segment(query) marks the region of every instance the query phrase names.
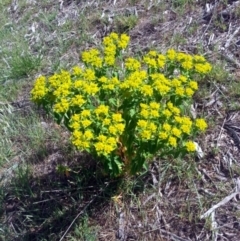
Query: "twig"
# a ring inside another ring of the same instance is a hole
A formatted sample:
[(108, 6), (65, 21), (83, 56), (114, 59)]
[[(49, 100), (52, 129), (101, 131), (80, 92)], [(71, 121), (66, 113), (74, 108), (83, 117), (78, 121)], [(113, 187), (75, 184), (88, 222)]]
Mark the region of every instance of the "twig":
[(212, 11), (212, 15), (210, 20), (206, 28), (203, 33), (201, 38), (202, 38), (206, 35), (205, 34), (210, 26), (211, 22), (212, 23), (214, 15), (217, 9), (217, 4), (218, 6), (217, 0), (215, 0), (214, 5), (214, 7)]
[(200, 219), (206, 218), (207, 217), (215, 210), (221, 206), (227, 203), (228, 202), (237, 195), (239, 194), (239, 192), (235, 192), (226, 197), (218, 203), (215, 205), (202, 215), (201, 214)]
[(120, 240), (125, 240), (125, 235), (126, 237), (125, 233), (125, 229), (126, 223), (125, 213), (123, 212), (121, 212), (119, 216), (119, 225), (118, 234), (118, 238), (122, 239)]
[(4, 62), (5, 62), (9, 69), (10, 68), (11, 68), (9, 64), (5, 58), (3, 56), (2, 58)]
[(218, 233), (217, 223), (215, 219), (215, 212), (212, 212), (211, 215), (211, 224), (212, 228), (211, 226), (212, 230), (212, 234), (213, 232), (212, 237), (213, 241), (217, 241)]
[(83, 211), (82, 209), (81, 212), (80, 211), (71, 223), (63, 235), (59, 241), (62, 241), (72, 226), (81, 214), (85, 212), (85, 211), (92, 202), (96, 199), (97, 195), (84, 207)]
[(174, 234), (163, 229), (158, 228), (160, 229), (155, 229), (143, 232), (145, 233), (142, 234), (144, 234), (156, 231), (158, 230), (165, 235), (171, 236), (171, 239), (178, 241), (186, 241), (190, 239), (188, 239), (182, 238)]
[(34, 202), (33, 205), (34, 205), (46, 202), (54, 200), (55, 199), (45, 199), (47, 200), (37, 201), (39, 202)]
[(228, 39), (225, 45), (225, 48), (228, 48), (229, 47), (232, 40), (238, 33), (240, 31), (240, 27), (238, 27), (234, 32)]
[[(71, 228), (75, 222), (80, 216), (81, 215), (85, 212), (88, 207), (94, 202), (98, 195), (95, 195), (88, 203), (77, 215), (73, 220), (67, 229), (64, 233), (60, 240), (58, 241), (62, 241)], [(104, 192), (102, 191), (105, 190), (108, 185), (107, 183), (105, 187), (105, 188), (100, 190), (100, 193)]]
[(222, 53), (220, 53), (222, 57), (223, 57), (228, 61), (232, 63), (237, 67), (240, 68), (240, 64), (237, 60), (233, 59), (230, 55), (228, 55), (226, 51)]
[(218, 134), (217, 142), (216, 146), (217, 146), (221, 137), (222, 133), (223, 132), (226, 120), (226, 118), (225, 118), (222, 124), (219, 135)]

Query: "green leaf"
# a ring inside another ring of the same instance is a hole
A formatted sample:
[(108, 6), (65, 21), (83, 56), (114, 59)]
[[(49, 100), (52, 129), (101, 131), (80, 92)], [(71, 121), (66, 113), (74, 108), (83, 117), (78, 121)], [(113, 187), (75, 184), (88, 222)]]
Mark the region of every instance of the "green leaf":
[(111, 98), (107, 100), (109, 101), (109, 103), (115, 106), (117, 106), (116, 99), (115, 98)]
[(136, 114), (136, 110), (134, 109), (130, 109), (130, 112), (129, 110), (130, 117), (132, 117)]
[(108, 166), (109, 170), (113, 170), (112, 162), (110, 161), (108, 161)]
[(119, 174), (122, 169), (123, 163), (118, 160), (118, 157), (115, 157), (114, 159), (114, 163), (115, 163), (118, 169)]

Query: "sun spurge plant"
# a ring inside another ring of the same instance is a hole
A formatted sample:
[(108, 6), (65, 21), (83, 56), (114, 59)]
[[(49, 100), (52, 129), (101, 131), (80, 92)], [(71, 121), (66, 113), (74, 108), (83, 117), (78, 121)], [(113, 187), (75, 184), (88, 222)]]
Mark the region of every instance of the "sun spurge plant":
[(71, 142), (78, 150), (90, 153), (102, 161), (105, 171), (109, 174), (115, 176), (127, 173), (134, 174), (140, 171), (154, 156), (167, 157), (177, 157), (196, 150), (196, 146), (192, 140), (197, 133), (204, 131), (208, 126), (203, 118), (192, 120), (188, 115), (193, 94), (198, 89), (198, 85), (194, 78), (198, 75), (202, 76), (211, 71), (211, 66), (202, 55), (191, 55), (170, 49), (165, 54), (152, 51), (143, 56), (137, 57), (129, 57), (126, 52), (129, 41), (129, 35), (112, 33), (103, 39), (102, 45), (98, 48), (93, 48), (81, 54), (83, 65), (73, 67), (71, 71), (63, 70), (48, 77), (42, 76), (38, 77), (31, 92), (32, 100), (43, 107), (56, 118), (57, 123), (63, 123), (71, 133)]

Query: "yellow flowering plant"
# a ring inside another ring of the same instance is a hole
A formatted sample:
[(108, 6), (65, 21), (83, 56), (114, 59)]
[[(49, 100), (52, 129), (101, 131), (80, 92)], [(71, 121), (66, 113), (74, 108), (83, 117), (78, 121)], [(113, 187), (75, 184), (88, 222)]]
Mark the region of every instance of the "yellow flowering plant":
[(193, 79), (198, 75), (205, 75), (211, 71), (211, 66), (202, 55), (191, 55), (170, 49), (165, 54), (154, 51), (150, 51), (140, 58), (128, 57), (126, 51), (130, 38), (125, 34), (120, 35), (112, 33), (103, 39), (102, 46), (85, 51), (81, 54), (82, 66), (74, 66), (71, 71), (62, 70), (48, 77), (42, 76), (38, 77), (31, 92), (32, 101), (44, 107), (48, 112), (53, 114), (58, 124), (63, 123), (71, 133), (71, 142), (79, 151), (86, 151), (102, 162), (105, 172), (113, 176), (117, 176), (125, 174), (135, 174), (144, 168), (154, 156), (166, 157), (170, 156), (175, 157), (189, 153), (195, 152), (196, 148), (193, 139), (197, 133), (202, 132), (208, 127), (205, 120), (201, 118), (193, 120), (188, 115), (193, 95), (198, 88), (198, 83)]

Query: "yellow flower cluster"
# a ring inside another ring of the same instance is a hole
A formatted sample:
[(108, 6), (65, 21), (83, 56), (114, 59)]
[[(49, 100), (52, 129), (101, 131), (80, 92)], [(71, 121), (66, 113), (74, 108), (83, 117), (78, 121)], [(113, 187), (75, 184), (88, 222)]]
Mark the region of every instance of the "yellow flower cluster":
[[(139, 112), (139, 118), (137, 122), (137, 132), (141, 140), (145, 142), (150, 140), (154, 140), (158, 139), (162, 143), (166, 143), (168, 146), (176, 148), (184, 137), (190, 136), (193, 131), (203, 131), (208, 127), (204, 119), (196, 119), (194, 123), (189, 117), (185, 116), (181, 116), (181, 112), (178, 107), (174, 106), (172, 102), (169, 102), (164, 106), (156, 102), (150, 102), (150, 105), (141, 102)], [(195, 146), (190, 140), (185, 146), (188, 152), (191, 152), (195, 150)], [(170, 116), (174, 116), (170, 118)]]
[(90, 142), (94, 136), (90, 129), (83, 132), (78, 130), (74, 130), (72, 133), (71, 140), (74, 146), (75, 145), (78, 149), (83, 150), (88, 150), (90, 147)]
[(82, 54), (82, 58), (83, 62), (87, 65), (85, 66), (92, 65), (93, 67), (100, 68), (102, 67), (102, 58), (100, 56), (100, 51), (97, 49), (93, 48), (88, 51), (84, 51)]
[(107, 156), (117, 148), (117, 143), (116, 139), (112, 137), (108, 137), (104, 135), (100, 135), (97, 139), (98, 139), (98, 143), (97, 141), (96, 144), (94, 144), (95, 149), (98, 154), (98, 155), (102, 155)]
[(81, 70), (83, 69), (78, 66), (74, 66), (72, 69), (72, 73), (74, 76), (78, 76), (81, 75), (83, 70)]
[(156, 139), (156, 133), (158, 128), (157, 121), (157, 120), (160, 115), (159, 113), (160, 109), (160, 104), (156, 102), (150, 102), (149, 104), (141, 103), (140, 104), (139, 119), (137, 123), (137, 132), (140, 137), (141, 140), (143, 141), (147, 141), (151, 139)]
[(196, 149), (196, 145), (191, 141), (189, 141), (185, 143), (186, 149), (188, 152), (194, 152)]
[(144, 71), (135, 71), (130, 73), (120, 85), (120, 88), (124, 91), (129, 90), (129, 92), (134, 92), (139, 90), (139, 89), (143, 84), (147, 77), (147, 75), (146, 71), (142, 70)]
[(189, 71), (193, 70), (197, 72), (197, 73), (204, 74), (208, 73), (211, 71), (212, 67), (206, 60), (203, 56), (199, 55), (195, 55), (193, 56), (185, 53), (179, 52), (177, 52), (173, 49), (169, 49), (166, 54), (168, 60), (172, 62), (173, 64), (174, 60), (176, 64), (178, 63), (184, 70)]
[(67, 111), (69, 107), (69, 103), (67, 99), (61, 99), (60, 101), (56, 103), (53, 107), (54, 112), (59, 114), (67, 112)]
[[(194, 120), (183, 114), (184, 104), (188, 102), (198, 88), (198, 84), (192, 77), (196, 74), (205, 74), (211, 71), (211, 66), (202, 55), (191, 55), (170, 49), (164, 54), (154, 51), (150, 51), (141, 58), (126, 57), (121, 54), (129, 42), (129, 35), (112, 33), (103, 39), (103, 48), (99, 50), (95, 48), (82, 52), (81, 58), (85, 67), (74, 66), (71, 71), (62, 70), (58, 73), (47, 78), (43, 76), (38, 77), (31, 92), (32, 100), (39, 104), (48, 105), (46, 109), (51, 109), (60, 123), (64, 123), (72, 133), (71, 142), (80, 150), (86, 150), (101, 156), (108, 157), (117, 153), (123, 147), (127, 152), (134, 148), (134, 156), (142, 144), (147, 147), (149, 145), (165, 148), (169, 151), (179, 148), (184, 148), (188, 153), (196, 150), (195, 144), (189, 140), (193, 133), (205, 131), (208, 125), (202, 117)], [(131, 149), (125, 142), (132, 138)], [(129, 134), (134, 135), (128, 139)]]
[(132, 71), (136, 71), (140, 69), (141, 68), (141, 64), (140, 61), (136, 60), (138, 59), (131, 58), (127, 58), (125, 61), (125, 65), (126, 69)]
[(98, 82), (103, 83), (101, 87), (104, 90), (116, 90), (117, 87), (120, 83), (119, 79), (117, 77), (109, 78), (103, 77), (98, 80), (100, 81)]
[(126, 49), (126, 48), (128, 45), (130, 38), (129, 36), (125, 34), (121, 34), (120, 36), (116, 33), (112, 32), (111, 34), (103, 39), (103, 42), (104, 46), (110, 45), (112, 44), (116, 46), (117, 48), (122, 49)]
[(111, 33), (111, 34), (103, 39), (103, 43), (104, 51), (103, 49), (104, 55), (104, 63), (108, 66), (112, 66), (115, 64), (115, 60), (117, 52), (118, 51), (126, 48), (129, 42), (130, 37), (125, 34), (120, 35), (120, 37), (115, 33)]
[(55, 90), (56, 96), (57, 97), (61, 97), (57, 95), (59, 95), (62, 93), (64, 93), (66, 91), (68, 94), (72, 83), (71, 76), (69, 72), (64, 70), (60, 70), (62, 71), (58, 74), (55, 74), (49, 77), (47, 83), (50, 91), (54, 92)]
[(41, 76), (36, 79), (34, 87), (31, 92), (32, 98), (33, 101), (38, 102), (42, 100), (45, 96), (47, 94), (48, 90), (46, 86), (46, 77), (42, 76)]
[[(102, 128), (101, 133), (97, 138), (97, 142), (94, 144), (97, 154), (107, 156), (111, 154), (114, 150), (116, 150), (119, 137), (123, 132), (125, 128), (125, 124), (121, 114), (119, 113), (114, 113), (110, 116), (107, 116), (107, 117), (103, 119), (102, 123), (104, 127)], [(105, 134), (104, 132), (105, 129)]]
[(131, 94), (132, 92), (141, 94), (143, 96), (152, 98), (152, 96), (159, 96), (164, 97), (169, 95), (175, 95), (181, 98), (188, 98), (192, 96), (198, 88), (198, 85), (196, 81), (188, 79), (188, 78), (182, 75), (171, 79), (166, 78), (163, 74), (159, 73), (155, 73), (148, 75), (146, 71), (143, 70), (141, 71), (136, 70), (136, 71), (129, 73), (129, 74), (124, 81), (120, 83), (120, 88), (123, 90), (128, 90)]
[(106, 156), (110, 155), (114, 150), (116, 150), (119, 137), (123, 132), (125, 128), (125, 122), (120, 113), (111, 113), (109, 106), (101, 104), (95, 110), (91, 111), (86, 109), (77, 114), (72, 115), (69, 126), (72, 130), (73, 134), (71, 138), (72, 143), (80, 150), (89, 150), (94, 148), (97, 154)]
[(204, 119), (200, 118), (198, 119), (196, 119), (195, 124), (198, 129), (202, 131), (205, 131), (208, 126)]
[(160, 68), (160, 69), (164, 68), (166, 60), (166, 57), (164, 55), (160, 54), (159, 54), (155, 51), (151, 51), (149, 52), (143, 57), (143, 61), (150, 69), (153, 68), (153, 69)]

